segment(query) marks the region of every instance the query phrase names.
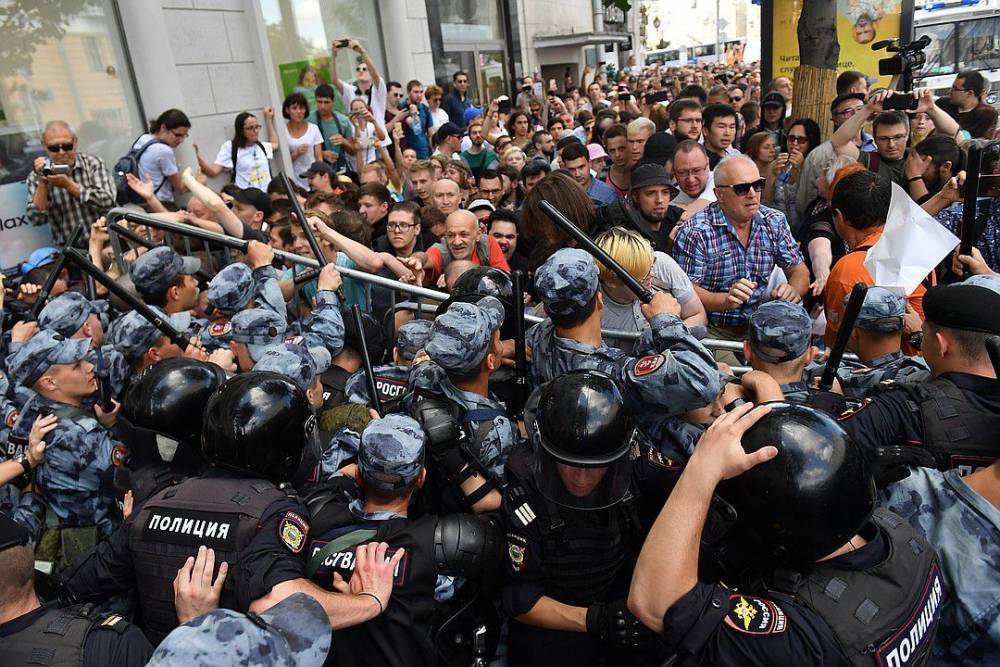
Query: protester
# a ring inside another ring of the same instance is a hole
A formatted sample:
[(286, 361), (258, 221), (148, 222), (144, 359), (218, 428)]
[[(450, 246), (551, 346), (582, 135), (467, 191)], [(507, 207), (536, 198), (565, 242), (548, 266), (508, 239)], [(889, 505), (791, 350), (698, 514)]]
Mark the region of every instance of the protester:
[(268, 163), (274, 156), (274, 151), (277, 147), (277, 133), (273, 124), (274, 112), (269, 106), (263, 110), (267, 125), (269, 141), (265, 143), (260, 140), (260, 123), (254, 115), (248, 112), (241, 112), (235, 119), (235, 133), (233, 138), (223, 143), (213, 163), (209, 163), (201, 157), (197, 144), (195, 149), (201, 171), (210, 177), (218, 176), (223, 170), (232, 172), (231, 179), (239, 188), (253, 187), (265, 191), (271, 179), (270, 167)]

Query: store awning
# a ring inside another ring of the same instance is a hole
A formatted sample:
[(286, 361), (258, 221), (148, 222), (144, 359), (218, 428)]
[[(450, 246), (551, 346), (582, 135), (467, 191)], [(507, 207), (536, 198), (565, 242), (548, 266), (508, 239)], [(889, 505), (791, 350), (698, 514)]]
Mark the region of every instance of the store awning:
[(586, 32), (584, 33), (574, 33), (558, 35), (535, 35), (533, 42), (534, 48), (539, 49), (558, 47), (581, 47), (614, 43), (623, 43), (628, 41), (631, 36), (628, 32)]

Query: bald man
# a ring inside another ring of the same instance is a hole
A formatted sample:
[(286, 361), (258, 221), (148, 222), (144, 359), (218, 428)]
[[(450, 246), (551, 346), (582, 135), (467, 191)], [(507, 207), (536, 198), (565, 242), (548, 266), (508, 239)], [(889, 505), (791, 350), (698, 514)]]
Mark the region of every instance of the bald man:
[(496, 240), (492, 237), (482, 233), (477, 217), (472, 212), (464, 210), (455, 210), (446, 217), (446, 228), (445, 241), (436, 244), (425, 252), (414, 253), (410, 258), (401, 261), (415, 271), (424, 270), (424, 284), (433, 284), (450, 263), (457, 260), (468, 260), (479, 266), (490, 266), (510, 273), (510, 268)]
[(433, 187), (433, 202), (435, 207), (447, 216), (458, 210), (461, 203), (461, 193), (458, 184), (450, 179), (442, 178), (435, 183)]

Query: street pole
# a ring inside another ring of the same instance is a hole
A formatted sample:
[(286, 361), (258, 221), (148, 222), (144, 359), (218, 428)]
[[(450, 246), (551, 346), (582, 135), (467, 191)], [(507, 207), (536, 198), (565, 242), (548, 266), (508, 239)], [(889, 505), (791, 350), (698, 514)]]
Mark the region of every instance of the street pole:
[(716, 0), (716, 48), (717, 62), (722, 63), (723, 61), (723, 55), (721, 45), (721, 23), (720, 4), (720, 0)]

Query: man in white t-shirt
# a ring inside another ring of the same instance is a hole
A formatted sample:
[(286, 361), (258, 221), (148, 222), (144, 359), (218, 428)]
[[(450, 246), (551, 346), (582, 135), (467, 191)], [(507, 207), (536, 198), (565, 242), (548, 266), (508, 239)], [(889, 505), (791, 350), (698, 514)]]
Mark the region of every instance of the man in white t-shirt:
[[(347, 47), (359, 53), (359, 61), (355, 67), (356, 79), (356, 85), (352, 86), (346, 82), (340, 80), (336, 70), (336, 60), (338, 53), (338, 41), (332, 42), (332, 56), (329, 68), (331, 82), (341, 93), (346, 107), (350, 108), (351, 101), (356, 97), (362, 97), (370, 108), (376, 123), (384, 128), (384, 120), (387, 107), (387, 87), (384, 78), (380, 76), (370, 56), (361, 44), (355, 39), (349, 39)], [(388, 145), (392, 143), (388, 131), (381, 145)]]

